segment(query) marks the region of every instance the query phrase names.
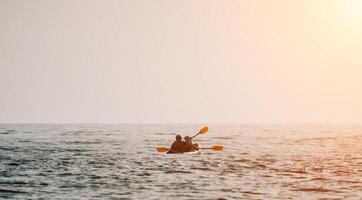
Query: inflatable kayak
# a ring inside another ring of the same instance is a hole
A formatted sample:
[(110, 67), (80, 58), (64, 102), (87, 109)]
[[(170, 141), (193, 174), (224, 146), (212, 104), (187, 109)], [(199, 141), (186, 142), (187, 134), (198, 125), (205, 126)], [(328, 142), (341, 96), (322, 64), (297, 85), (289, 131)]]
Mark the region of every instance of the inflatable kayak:
[(201, 153), (200, 149), (196, 149), (193, 151), (186, 152), (182, 152), (171, 150), (167, 151), (167, 154), (197, 154)]

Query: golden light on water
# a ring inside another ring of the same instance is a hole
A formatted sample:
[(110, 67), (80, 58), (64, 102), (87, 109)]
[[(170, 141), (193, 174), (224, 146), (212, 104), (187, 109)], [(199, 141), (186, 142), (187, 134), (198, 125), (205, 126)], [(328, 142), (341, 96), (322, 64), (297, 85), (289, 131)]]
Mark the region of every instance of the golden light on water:
[[(0, 198), (73, 199), (179, 199), (347, 199), (362, 199), (362, 12), (362, 0), (320, 0), (226, 1), (208, 0), (190, 1), (178, 0), (68, 1), (22, 1), (0, 0)], [(177, 133), (188, 143), (192, 137), (193, 145), (183, 143), (179, 149), (173, 145)]]

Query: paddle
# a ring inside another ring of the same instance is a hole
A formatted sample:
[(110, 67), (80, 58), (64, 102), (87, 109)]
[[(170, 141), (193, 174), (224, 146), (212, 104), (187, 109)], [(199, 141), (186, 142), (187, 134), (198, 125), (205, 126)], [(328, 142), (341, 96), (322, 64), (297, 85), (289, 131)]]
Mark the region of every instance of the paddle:
[[(210, 149), (216, 151), (223, 151), (224, 148), (225, 147), (216, 145), (210, 148), (198, 148), (201, 149)], [(156, 151), (162, 153), (169, 151), (167, 150), (170, 150), (170, 148), (164, 147), (158, 147), (157, 146)]]
[(156, 151), (161, 153), (165, 152), (169, 150), (169, 148), (165, 147), (156, 147)]
[(215, 151), (223, 151), (224, 148), (225, 147), (216, 145), (210, 148), (198, 148), (201, 149), (211, 149)]
[(189, 138), (192, 139), (197, 136), (201, 134), (205, 134), (208, 130), (208, 127), (203, 127), (203, 128), (199, 130), (199, 132), (195, 135)]

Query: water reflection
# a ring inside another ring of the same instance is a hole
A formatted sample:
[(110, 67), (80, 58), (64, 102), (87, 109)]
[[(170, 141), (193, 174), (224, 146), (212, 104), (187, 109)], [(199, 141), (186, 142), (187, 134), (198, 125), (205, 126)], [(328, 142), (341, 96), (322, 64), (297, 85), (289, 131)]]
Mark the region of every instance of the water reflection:
[(199, 155), (171, 155), (161, 154), (154, 151), (154, 146), (166, 146), (172, 143), (175, 133), (192, 135), (203, 125), (0, 125), (0, 198), (49, 199), (91, 199), (118, 198), (143, 199), (221, 199), (302, 198), (310, 199), (323, 198), (362, 198), (362, 126), (315, 126), (297, 125), (281, 126), (237, 125), (209, 125), (210, 131), (206, 135), (197, 137), (197, 142), (204, 147), (220, 144), (226, 147), (223, 152), (204, 151)]

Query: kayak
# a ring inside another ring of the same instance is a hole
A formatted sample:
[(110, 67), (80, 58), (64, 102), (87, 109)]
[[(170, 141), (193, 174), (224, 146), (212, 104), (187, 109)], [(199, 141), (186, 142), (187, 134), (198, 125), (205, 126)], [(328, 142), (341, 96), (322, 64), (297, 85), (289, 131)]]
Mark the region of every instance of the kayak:
[(194, 151), (184, 152), (180, 152), (172, 150), (167, 151), (167, 154), (197, 154), (201, 153), (200, 149), (195, 149)]

